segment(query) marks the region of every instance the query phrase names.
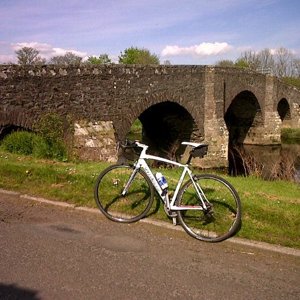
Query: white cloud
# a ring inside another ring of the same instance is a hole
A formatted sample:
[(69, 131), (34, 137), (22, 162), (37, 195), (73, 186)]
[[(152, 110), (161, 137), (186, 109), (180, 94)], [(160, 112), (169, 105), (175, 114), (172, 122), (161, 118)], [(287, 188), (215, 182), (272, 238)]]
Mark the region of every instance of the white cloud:
[(219, 43), (221, 42), (207, 43), (205, 42), (198, 45), (196, 45), (188, 47), (181, 47), (176, 45), (170, 46), (166, 46), (162, 51), (161, 55), (164, 56), (171, 56), (190, 55), (194, 55), (203, 57), (208, 56), (213, 56), (226, 53), (230, 51), (233, 48), (228, 43), (224, 42)]
[(71, 52), (76, 55), (82, 57), (86, 57), (88, 53), (70, 49), (66, 49), (53, 47), (49, 44), (45, 43), (31, 42), (21, 42), (23, 43), (18, 43), (12, 44), (12, 49), (15, 51), (20, 49), (24, 47), (30, 47), (35, 49), (39, 51), (40, 56), (44, 58), (49, 59), (54, 56), (60, 56), (64, 55), (68, 52)]
[(13, 63), (15, 62), (15, 58), (14, 55), (4, 55), (0, 54), (0, 64)]

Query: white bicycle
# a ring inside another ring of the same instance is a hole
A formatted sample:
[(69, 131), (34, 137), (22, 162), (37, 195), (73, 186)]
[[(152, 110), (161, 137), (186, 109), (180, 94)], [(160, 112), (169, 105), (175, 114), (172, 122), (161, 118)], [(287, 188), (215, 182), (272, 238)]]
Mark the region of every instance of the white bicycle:
[[(125, 145), (120, 146), (125, 150), (132, 149), (141, 151), (138, 158), (133, 165), (116, 164), (108, 167), (99, 175), (95, 184), (94, 193), (95, 200), (101, 212), (108, 218), (113, 221), (127, 223), (135, 222), (146, 216), (149, 212), (153, 203), (155, 189), (163, 203), (166, 214), (173, 219), (174, 224), (178, 220), (186, 232), (191, 236), (199, 240), (213, 242), (222, 241), (234, 235), (241, 228), (241, 203), (238, 194), (232, 185), (221, 177), (213, 174), (200, 174), (194, 175), (189, 167), (189, 163), (193, 157), (203, 157), (207, 152), (208, 146), (204, 144), (187, 142), (181, 144), (192, 147), (187, 163), (183, 164), (157, 156), (146, 154), (148, 146), (137, 141), (133, 142), (126, 141)], [(156, 178), (146, 161), (149, 160), (163, 162), (183, 169), (171, 199), (169, 199), (169, 191), (159, 183), (160, 179)], [(187, 181), (183, 183), (187, 176)]]

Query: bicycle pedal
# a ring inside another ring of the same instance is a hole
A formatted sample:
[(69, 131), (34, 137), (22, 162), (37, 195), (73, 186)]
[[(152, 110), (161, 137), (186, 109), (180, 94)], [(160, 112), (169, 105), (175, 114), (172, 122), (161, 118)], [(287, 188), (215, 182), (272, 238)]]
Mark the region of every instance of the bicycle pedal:
[(175, 217), (172, 218), (173, 224), (175, 227), (177, 224), (177, 218)]
[(174, 211), (169, 211), (166, 213), (168, 217), (173, 218), (177, 218), (177, 213)]

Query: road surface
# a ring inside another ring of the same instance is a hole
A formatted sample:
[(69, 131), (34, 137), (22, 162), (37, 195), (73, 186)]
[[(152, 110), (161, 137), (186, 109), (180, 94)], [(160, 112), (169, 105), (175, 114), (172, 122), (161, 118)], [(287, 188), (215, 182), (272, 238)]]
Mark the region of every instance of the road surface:
[(129, 225), (114, 223), (104, 218), (101, 214), (29, 200), (17, 194), (9, 194), (0, 191), (0, 299), (182, 299), (300, 299), (300, 257), (261, 249), (228, 241), (215, 244), (204, 243), (191, 238), (183, 232), (140, 222)]

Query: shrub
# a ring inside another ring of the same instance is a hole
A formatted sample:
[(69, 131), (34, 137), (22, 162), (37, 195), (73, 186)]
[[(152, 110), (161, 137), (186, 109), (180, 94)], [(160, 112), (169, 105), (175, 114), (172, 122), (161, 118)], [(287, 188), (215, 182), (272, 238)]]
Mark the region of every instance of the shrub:
[(42, 136), (36, 134), (31, 132), (23, 131), (18, 131), (10, 134), (4, 138), (1, 144), (1, 148), (8, 152), (13, 153), (27, 155), (32, 155), (38, 158), (45, 158), (61, 160), (66, 160), (67, 152), (62, 142), (53, 140), (48, 140)]
[(33, 151), (32, 150), (32, 154), (34, 157), (41, 158), (49, 158), (51, 155), (48, 143), (46, 141), (44, 138), (38, 135), (35, 135)]
[(62, 118), (58, 115), (54, 113), (48, 113), (43, 116), (39, 119), (35, 125), (35, 131), (37, 132), (45, 139), (50, 143), (52, 143), (58, 141), (62, 141), (64, 136), (64, 123)]
[(41, 143), (39, 151), (43, 153), (44, 157), (57, 159), (60, 160), (67, 160), (67, 158), (71, 152), (72, 146), (72, 139), (73, 133), (72, 120), (70, 116), (64, 116), (64, 117), (52, 112), (51, 112), (44, 115), (36, 122), (34, 127), (36, 132), (45, 140), (47, 144), (46, 149)]
[(46, 158), (49, 158), (66, 161), (67, 159), (67, 151), (63, 142), (59, 141), (53, 141), (47, 143), (49, 148), (48, 149), (49, 156)]
[(33, 144), (34, 134), (30, 132), (22, 131), (18, 131), (11, 134), (10, 134), (3, 139), (1, 146), (3, 149), (11, 153), (14, 153), (28, 155), (32, 154), (33, 150)]

